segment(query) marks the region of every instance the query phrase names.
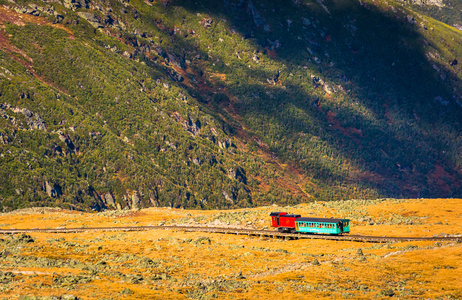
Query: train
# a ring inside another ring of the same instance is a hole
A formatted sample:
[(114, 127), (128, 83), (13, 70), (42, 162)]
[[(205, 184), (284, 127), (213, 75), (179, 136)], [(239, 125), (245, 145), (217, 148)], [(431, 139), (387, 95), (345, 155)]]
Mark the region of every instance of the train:
[(295, 214), (289, 214), (286, 212), (271, 212), (270, 214), (272, 227), (277, 228), (278, 231), (284, 233), (296, 233), (340, 235), (350, 232), (350, 219), (327, 218), (323, 218), (301, 217), (301, 215)]

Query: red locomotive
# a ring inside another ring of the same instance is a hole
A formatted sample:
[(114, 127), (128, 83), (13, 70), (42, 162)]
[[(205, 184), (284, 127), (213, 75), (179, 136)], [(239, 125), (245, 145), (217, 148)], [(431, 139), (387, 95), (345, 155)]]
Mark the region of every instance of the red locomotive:
[(295, 232), (295, 221), (296, 219), (301, 217), (301, 215), (291, 214), (286, 213), (288, 212), (272, 212), (270, 215), (272, 219), (272, 227), (277, 227), (279, 232)]

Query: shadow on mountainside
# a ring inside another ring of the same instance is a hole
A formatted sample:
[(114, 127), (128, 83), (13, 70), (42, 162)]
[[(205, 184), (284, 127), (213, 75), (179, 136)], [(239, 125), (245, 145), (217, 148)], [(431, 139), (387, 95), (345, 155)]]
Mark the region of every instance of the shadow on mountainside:
[[(231, 53), (235, 55), (247, 56), (263, 65), (262, 56), (271, 58), (275, 66), (271, 72), (257, 64), (252, 68), (247, 67), (249, 59), (239, 62), (238, 78), (233, 78), (234, 65), (226, 66), (231, 51), (226, 48), (220, 56), (214, 55), (212, 60), (231, 78), (221, 83), (223, 89), (216, 92), (208, 91), (208, 101), (213, 101), (214, 95), (226, 91), (233, 101), (232, 111), (240, 116), (246, 125), (268, 145), (270, 150), (284, 160), (298, 164), (310, 177), (332, 185), (358, 184), (375, 189), (382, 195), (393, 197), (441, 197), (460, 196), (462, 179), (457, 156), (457, 144), (452, 144), (460, 131), (461, 109), (454, 100), (450, 82), (456, 77), (455, 70), (448, 65), (433, 65), (428, 61), (424, 48), (426, 41), (419, 28), (419, 22), (403, 11), (393, 11), (390, 6), (387, 13), (374, 7), (352, 1), (301, 4), (297, 1), (274, 1), (262, 3), (255, 1), (230, 1), (219, 3), (212, 1), (172, 1), (171, 6), (181, 6), (192, 13), (211, 17), (210, 30), (224, 20), (241, 35), (255, 44), (256, 53)], [(191, 43), (188, 47), (193, 48), (212, 61), (204, 50)], [(333, 162), (323, 161), (325, 155), (334, 157)], [(187, 44), (187, 39), (179, 38), (181, 43)], [(351, 163), (352, 168), (344, 168)]]

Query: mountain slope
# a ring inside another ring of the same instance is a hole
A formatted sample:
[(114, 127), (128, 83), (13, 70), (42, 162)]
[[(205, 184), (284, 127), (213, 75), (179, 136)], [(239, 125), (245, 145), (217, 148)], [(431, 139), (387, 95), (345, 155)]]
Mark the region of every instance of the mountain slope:
[(13, 3), (1, 0), (0, 56), (1, 62), (0, 123), (1, 159), (0, 199), (4, 209), (35, 205), (57, 205), (80, 209), (110, 207), (173, 206), (205, 208), (224, 207), (243, 207), (274, 202), (291, 203), (320, 199), (395, 197), (448, 197), (461, 195), (460, 153), (462, 142), (460, 131), (461, 108), (459, 55), (462, 51), (459, 31), (393, 2), (369, 1), (294, 1), (289, 3), (250, 1), (111, 1), (67, 0), (63, 2), (17, 1)]

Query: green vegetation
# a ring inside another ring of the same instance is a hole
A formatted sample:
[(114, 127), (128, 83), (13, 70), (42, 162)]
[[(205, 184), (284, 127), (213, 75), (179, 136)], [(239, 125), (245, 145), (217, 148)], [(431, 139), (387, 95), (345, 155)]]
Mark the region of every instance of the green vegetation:
[[(161, 2), (100, 0), (53, 3), (53, 13), (48, 2), (18, 0), (16, 4), (0, 0), (4, 8), (0, 13), (19, 21), (19, 14), (31, 16), (22, 24), (0, 17), (3, 27), (0, 32), (0, 206), (5, 210), (34, 206), (59, 206), (72, 209), (135, 208), (150, 206), (188, 207), (201, 209), (246, 207), (275, 203), (287, 205), (314, 200), (363, 199), (383, 197), (456, 197), (462, 194), (462, 161), (460, 64), (455, 61), (462, 53), (461, 32), (413, 10), (415, 6), (387, 1), (293, 1), (289, 3), (274, 1), (174, 1)], [(22, 10), (32, 3), (44, 9)]]

